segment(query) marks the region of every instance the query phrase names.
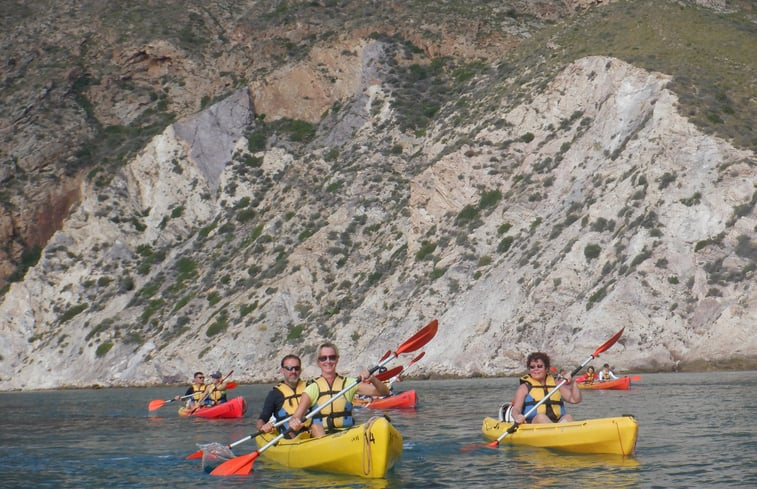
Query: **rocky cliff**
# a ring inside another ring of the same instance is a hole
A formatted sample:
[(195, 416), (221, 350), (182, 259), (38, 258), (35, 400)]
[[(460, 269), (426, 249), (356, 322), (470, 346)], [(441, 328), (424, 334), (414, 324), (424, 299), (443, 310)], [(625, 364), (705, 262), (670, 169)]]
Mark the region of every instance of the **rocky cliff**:
[[(67, 173), (46, 197), (54, 209), (23, 225), (47, 229), (38, 261), (7, 289), (0, 304), (0, 389), (179, 382), (196, 368), (233, 369), (238, 380), (271, 381), (281, 354), (300, 353), (313, 374), (313, 348), (325, 338), (342, 345), (344, 366), (370, 363), (435, 317), (441, 329), (416, 372), (425, 375), (498, 375), (519, 373), (526, 353), (539, 348), (551, 352), (559, 364), (577, 364), (623, 325), (627, 331), (606, 358), (620, 370), (754, 366), (755, 357), (756, 173), (754, 151), (738, 143), (745, 129), (734, 122), (732, 133), (711, 130), (702, 120), (713, 121), (707, 105), (693, 106), (684, 80), (610, 56), (575, 56), (570, 28), (525, 41), (547, 19), (573, 15), (578, 4), (514, 2), (495, 28), (479, 19), (473, 36), (469, 19), (445, 36), (445, 24), (408, 30), (407, 5), (387, 4), (403, 22), (381, 33), (374, 23), (316, 41), (301, 55), (294, 48), (319, 29), (307, 24), (290, 26), (286, 61), (266, 57), (246, 64), (227, 50), (216, 77), (202, 78), (209, 71), (165, 39), (110, 53), (121, 74), (108, 83), (71, 68), (85, 116), (97, 121), (101, 136), (128, 131), (132, 120), (143, 120), (138, 139), (148, 141), (119, 165), (106, 162)], [(719, 98), (721, 122), (753, 118), (754, 98), (734, 110), (735, 91)], [(228, 40), (246, 55), (252, 41), (264, 37), (238, 21)], [(116, 85), (162, 83), (162, 95), (123, 98)], [(193, 109), (192, 93), (171, 80), (179, 74), (201, 93), (226, 93)], [(158, 128), (161, 99), (178, 119), (148, 139), (144, 123)], [(614, 4), (596, 15), (621, 17), (625, 6)], [(5, 139), (6, 147), (21, 155), (19, 138)], [(688, 6), (691, 18), (707, 18), (707, 11)], [(592, 19), (578, 16), (576, 25), (589, 25)]]

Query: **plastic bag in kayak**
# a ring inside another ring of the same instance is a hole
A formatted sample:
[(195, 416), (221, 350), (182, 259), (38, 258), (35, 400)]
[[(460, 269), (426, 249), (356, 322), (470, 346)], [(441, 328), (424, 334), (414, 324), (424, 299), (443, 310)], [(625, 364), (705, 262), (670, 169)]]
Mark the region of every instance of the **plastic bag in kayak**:
[(210, 443), (208, 444), (198, 444), (198, 447), (203, 451), (202, 466), (203, 471), (208, 473), (210, 472), (219, 465), (231, 459), (236, 457), (228, 446), (217, 443)]

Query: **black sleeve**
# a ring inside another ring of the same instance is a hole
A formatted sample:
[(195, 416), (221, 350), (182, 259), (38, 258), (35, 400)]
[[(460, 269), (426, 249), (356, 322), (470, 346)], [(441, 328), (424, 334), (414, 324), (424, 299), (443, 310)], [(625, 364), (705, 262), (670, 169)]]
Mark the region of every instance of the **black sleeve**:
[(184, 395), (186, 396), (189, 395), (193, 394), (194, 392), (193, 386), (190, 385), (186, 391)]
[(266, 422), (270, 419), (273, 414), (283, 405), (284, 397), (282, 393), (278, 389), (274, 388), (269, 392), (266, 398), (261, 412), (258, 418)]

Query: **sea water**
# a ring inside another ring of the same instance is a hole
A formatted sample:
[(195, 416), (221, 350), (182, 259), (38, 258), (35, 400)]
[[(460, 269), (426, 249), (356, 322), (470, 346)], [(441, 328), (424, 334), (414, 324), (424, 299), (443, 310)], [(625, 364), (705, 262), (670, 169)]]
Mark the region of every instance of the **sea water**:
[[(757, 487), (757, 401), (757, 371), (739, 372), (646, 374), (627, 391), (582, 391), (584, 402), (568, 407), (577, 420), (631, 414), (639, 421), (639, 437), (633, 457), (567, 454), (555, 451), (503, 445), (498, 449), (462, 450), (473, 445), (483, 446), (487, 441), (481, 435), (482, 418), (495, 415), (500, 404), (511, 399), (518, 382), (516, 378), (410, 381), (395, 384), (397, 391), (416, 389), (420, 403), (416, 408), (384, 411), (404, 437), (403, 457), (384, 479), (370, 480), (282, 468), (261, 457), (255, 462), (253, 473), (245, 477), (213, 477), (202, 471), (200, 460), (184, 460), (200, 444), (210, 442), (231, 443), (255, 431), (254, 422), (270, 385), (240, 385), (228, 394), (244, 396), (250, 407), (244, 419), (216, 420), (178, 417), (176, 402), (150, 413), (146, 406), (151, 399), (168, 399), (184, 391), (176, 387), (0, 393), (0, 488), (254, 488), (487, 488), (491, 487), (630, 488)], [(233, 449), (239, 455), (255, 450), (254, 442), (246, 442)], [(378, 412), (365, 409), (355, 411), (357, 420), (362, 422)]]

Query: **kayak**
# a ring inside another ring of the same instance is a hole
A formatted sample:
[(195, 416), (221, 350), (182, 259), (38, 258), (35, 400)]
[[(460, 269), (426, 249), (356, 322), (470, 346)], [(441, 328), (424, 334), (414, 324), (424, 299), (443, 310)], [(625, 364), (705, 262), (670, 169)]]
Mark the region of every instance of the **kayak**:
[(616, 379), (600, 382), (596, 382), (589, 384), (579, 383), (578, 385), (579, 389), (587, 389), (591, 390), (594, 389), (617, 390), (629, 390), (631, 381), (631, 377), (626, 376)]
[(375, 399), (367, 405), (368, 408), (377, 409), (400, 408), (411, 408), (415, 407), (417, 400), (417, 395), (415, 390), (410, 390), (387, 397)]
[(409, 408), (415, 407), (417, 400), (417, 396), (416, 391), (412, 390), (385, 397), (380, 397), (369, 400), (358, 398), (357, 395), (353, 401), (353, 405), (361, 407), (367, 407), (373, 409)]
[[(634, 451), (638, 434), (638, 424), (634, 416), (626, 415), (625, 416), (559, 423), (521, 424), (514, 433), (508, 435), (503, 439), (502, 443), (557, 449), (575, 453), (629, 455)], [(508, 422), (487, 417), (483, 419), (482, 431), (485, 437), (491, 440), (497, 440), (512, 424)]]
[(185, 407), (179, 408), (178, 412), (180, 416), (187, 416), (209, 418), (240, 418), (246, 413), (247, 405), (243, 397), (236, 397), (224, 403), (209, 407), (203, 407), (193, 411)]
[[(401, 435), (384, 416), (371, 418), (368, 422), (333, 434), (318, 438), (310, 438), (306, 432), (293, 439), (283, 439), (260, 454), (288, 468), (298, 468), (325, 472), (346, 474), (368, 478), (383, 478), (401, 457), (403, 440)], [(255, 439), (259, 449), (274, 438), (276, 434), (262, 434)]]

